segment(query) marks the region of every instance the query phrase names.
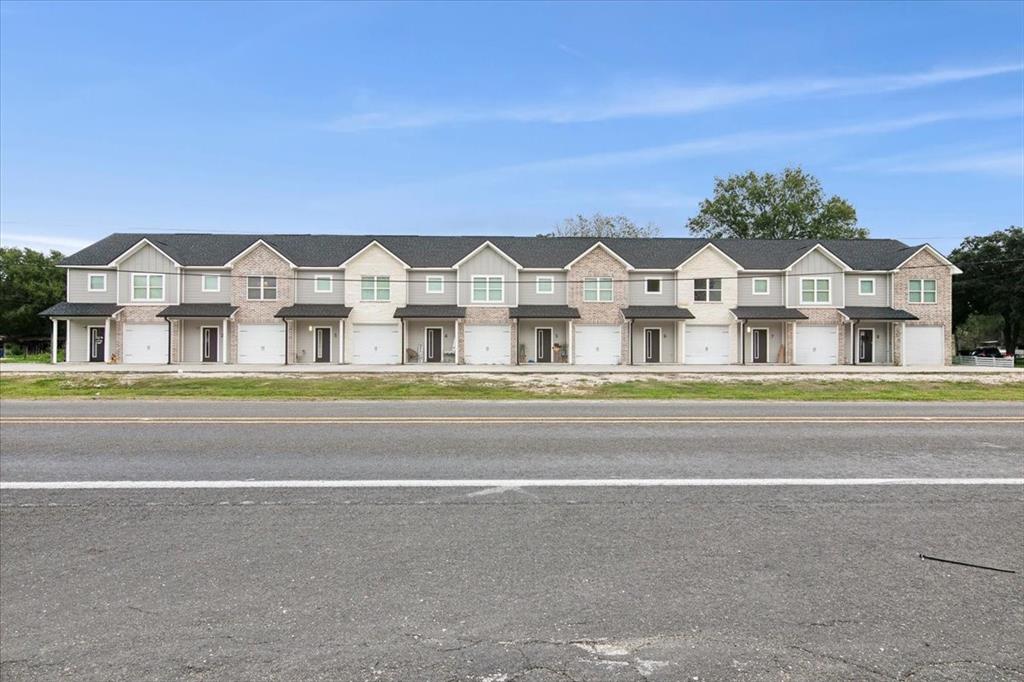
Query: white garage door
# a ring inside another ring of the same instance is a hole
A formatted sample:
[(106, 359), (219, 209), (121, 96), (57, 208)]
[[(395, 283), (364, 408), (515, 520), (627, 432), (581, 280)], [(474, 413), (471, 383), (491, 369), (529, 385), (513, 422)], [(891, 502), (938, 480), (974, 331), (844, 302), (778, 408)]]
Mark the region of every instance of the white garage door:
[(621, 358), (621, 331), (619, 326), (603, 325), (579, 325), (575, 327), (574, 352), (574, 360), (576, 364), (587, 365), (618, 365)]
[(730, 338), (728, 326), (692, 326), (687, 324), (685, 328), (684, 343), (685, 348), (684, 355), (686, 364), (728, 364), (730, 356)]
[(401, 364), (401, 343), (399, 326), (394, 324), (353, 324), (352, 329), (352, 349), (351, 358), (353, 364)]
[(124, 363), (133, 364), (143, 363), (154, 364), (160, 364), (167, 363), (168, 345), (167, 324), (126, 324), (124, 328), (123, 347)]
[(464, 360), (466, 364), (511, 364), (511, 345), (510, 328), (506, 326), (488, 325), (466, 325), (464, 335)]
[(833, 326), (805, 326), (797, 325), (795, 339), (795, 364), (802, 365), (833, 365), (838, 363), (838, 343), (837, 328)]
[(944, 365), (944, 332), (942, 327), (922, 326), (908, 326), (905, 330), (905, 365)]
[(238, 362), (244, 364), (283, 364), (285, 357), (285, 330), (283, 324), (244, 324), (238, 326)]

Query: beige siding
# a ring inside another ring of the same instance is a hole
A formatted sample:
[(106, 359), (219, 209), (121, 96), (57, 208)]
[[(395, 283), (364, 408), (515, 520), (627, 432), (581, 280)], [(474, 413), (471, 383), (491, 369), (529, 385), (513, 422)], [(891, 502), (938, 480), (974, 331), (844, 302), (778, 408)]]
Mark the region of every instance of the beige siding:
[[(737, 300), (739, 306), (785, 306), (784, 295), (784, 276), (777, 274), (752, 274), (740, 274), (737, 286)], [(768, 294), (753, 294), (753, 279), (768, 278)]]
[[(877, 274), (845, 274), (845, 306), (877, 306), (886, 307), (890, 306), (890, 278), (888, 274), (881, 273)], [(859, 289), (859, 283), (860, 279), (875, 279), (875, 296), (861, 296)]]
[[(350, 286), (345, 288), (345, 305), (350, 306), (352, 311), (345, 325), (345, 361), (349, 362), (351, 357), (353, 325), (389, 323), (397, 325), (398, 321), (394, 317), (395, 310), (407, 304), (406, 268), (384, 249), (375, 244), (369, 247), (356, 257), (348, 262), (345, 269), (346, 279), (350, 280)], [(387, 276), (391, 277), (390, 302), (362, 302), (360, 281), (362, 276)]]
[[(231, 299), (232, 287), (238, 285), (231, 276), (231, 271), (227, 269), (193, 270), (184, 270), (183, 281), (184, 292), (183, 303), (230, 303)], [(206, 292), (202, 291), (203, 280), (205, 275), (220, 275), (220, 288), (218, 292)]]
[[(630, 273), (629, 280), (628, 305), (633, 306), (643, 306), (647, 305), (670, 306), (675, 305), (676, 297), (676, 274), (672, 271), (654, 273)], [(649, 277), (661, 279), (661, 294), (650, 294), (646, 292), (646, 281)]]
[[(319, 270), (304, 269), (295, 271), (296, 280), (295, 285), (295, 302), (305, 304), (343, 304), (345, 299), (345, 274), (343, 270), (336, 269), (330, 270)], [(330, 276), (332, 280), (332, 291), (328, 293), (324, 292), (316, 292), (315, 287), (316, 283), (315, 279), (319, 276)]]
[[(412, 305), (455, 305), (457, 296), (455, 281), (456, 275), (455, 270), (410, 270), (408, 277), (409, 281), (408, 288), (408, 302)], [(431, 294), (426, 292), (426, 281), (428, 277), (442, 277), (444, 281), (444, 289), (442, 293)]]
[[(737, 347), (737, 323), (730, 310), (736, 307), (738, 298), (737, 267), (715, 249), (705, 249), (683, 265), (679, 272), (679, 303), (693, 314), (695, 319), (686, 321), (687, 325), (701, 326), (714, 325), (727, 325), (729, 330), (730, 362), (736, 363), (739, 358)], [(699, 278), (715, 278), (722, 277), (722, 301), (718, 303), (697, 302), (693, 301), (693, 280)]]
[[(532, 271), (519, 273), (519, 305), (567, 305), (566, 272), (562, 270), (551, 270), (549, 271)], [(536, 290), (536, 282), (538, 277), (551, 277), (553, 281), (553, 289), (551, 294), (539, 294)]]
[[(814, 251), (795, 264), (787, 277), (789, 307), (833, 307), (840, 308), (844, 306), (845, 295), (844, 276), (841, 267), (820, 251)], [(801, 277), (826, 278), (830, 279), (831, 303), (809, 304), (800, 302)]]
[[(70, 302), (93, 303), (114, 303), (117, 299), (117, 272), (113, 270), (89, 270), (70, 268), (67, 271), (67, 293), (66, 300)], [(88, 287), (89, 275), (102, 274), (106, 275), (106, 290), (101, 292), (89, 292)]]
[[(164, 298), (161, 302), (167, 304), (176, 304), (179, 300), (179, 284), (177, 272), (177, 268), (171, 260), (162, 254), (158, 250), (147, 244), (127, 258), (118, 265), (118, 276), (119, 282), (118, 303), (126, 304), (141, 303), (132, 300), (132, 274), (165, 274), (164, 287)], [(159, 303), (150, 301), (145, 304), (152, 305)]]
[[(513, 307), (518, 304), (518, 288), (515, 284), (518, 278), (518, 269), (496, 250), (488, 246), (460, 266), (458, 270), (459, 288), (458, 296), (459, 304), (464, 306), (481, 305), (496, 305)], [(503, 301), (499, 303), (475, 303), (471, 302), (472, 278), (479, 275), (503, 276)]]

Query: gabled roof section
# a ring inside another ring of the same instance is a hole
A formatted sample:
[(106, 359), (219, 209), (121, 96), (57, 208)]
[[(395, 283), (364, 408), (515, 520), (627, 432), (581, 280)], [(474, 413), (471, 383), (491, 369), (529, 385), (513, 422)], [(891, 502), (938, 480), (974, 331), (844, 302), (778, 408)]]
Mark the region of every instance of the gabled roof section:
[(628, 270), (635, 270), (634, 266), (627, 261), (603, 242), (599, 240), (564, 266), (567, 270), (597, 248), (601, 248), (614, 258)]
[(897, 270), (899, 269), (918, 254), (923, 251), (928, 252), (943, 264), (951, 268), (953, 274), (962, 274), (962, 270), (950, 261), (930, 245), (927, 243), (918, 247), (911, 247), (913, 252), (892, 269)]
[(381, 249), (405, 268), (409, 269), (411, 266), (405, 261), (383, 245), (380, 241), (374, 239), (344, 261), (340, 263), (338, 267), (345, 267), (353, 260), (371, 248), (375, 246), (379, 247)]
[(232, 266), (239, 260), (260, 246), (264, 246), (270, 250), (276, 255), (289, 264), (290, 267), (294, 268), (298, 267), (294, 262), (265, 240), (261, 238), (258, 239), (232, 258), (225, 265)]
[(714, 250), (727, 260), (734, 264), (738, 270), (744, 269), (744, 267), (724, 251), (713, 243), (709, 241), (695, 251), (675, 267), (676, 271), (684, 267), (688, 262), (704, 251), (710, 249)]
[(792, 270), (795, 265), (815, 251), (822, 253), (836, 264), (841, 267), (843, 271), (851, 271), (853, 268), (825, 247), (820, 243), (816, 243), (800, 256), (786, 267), (787, 272)]
[(180, 267), (182, 265), (177, 260), (147, 238), (144, 237), (131, 247), (110, 261), (107, 265), (110, 267), (115, 266), (146, 246), (150, 246), (173, 263), (175, 265)]
[(457, 268), (488, 247), (495, 251), (518, 269), (522, 269), (523, 266), (517, 261), (489, 240), (486, 240), (476, 248), (454, 264), (453, 267)]

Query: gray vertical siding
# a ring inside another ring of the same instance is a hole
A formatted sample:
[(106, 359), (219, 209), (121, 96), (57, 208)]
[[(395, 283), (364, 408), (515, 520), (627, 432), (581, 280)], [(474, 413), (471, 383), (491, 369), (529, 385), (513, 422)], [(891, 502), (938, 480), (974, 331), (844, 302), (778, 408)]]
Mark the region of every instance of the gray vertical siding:
[[(408, 275), (408, 303), (415, 305), (455, 305), (457, 295), (455, 282), (456, 274), (453, 270), (409, 270)], [(444, 278), (444, 292), (439, 294), (430, 294), (426, 292), (426, 280), (428, 276), (440, 276)]]
[(119, 288), (119, 303), (132, 303), (131, 279), (132, 274), (139, 273), (158, 274), (162, 273), (166, 275), (165, 279), (164, 302), (170, 304), (178, 304), (179, 292), (179, 284), (175, 264), (151, 246), (146, 245), (119, 264), (118, 268)]
[[(881, 306), (886, 307), (891, 305), (889, 300), (890, 290), (890, 275), (883, 273), (877, 274), (846, 274), (845, 279), (845, 306)], [(865, 278), (875, 278), (875, 296), (862, 296), (859, 291), (859, 280)]]
[(488, 247), (482, 250), (458, 269), (459, 289), (459, 302), (463, 305), (480, 305), (471, 302), (472, 277), (476, 275), (495, 275), (504, 277), (504, 301), (499, 304), (492, 303), (484, 305), (499, 305), (512, 307), (518, 305), (518, 287), (514, 284), (518, 278), (518, 271), (516, 267), (496, 251)]
[[(784, 275), (764, 273), (766, 274), (743, 274), (739, 276), (737, 296), (739, 306), (781, 306), (785, 304), (784, 285)], [(765, 278), (769, 280), (769, 290), (767, 295), (754, 295), (753, 290), (753, 282), (754, 278)]]
[[(116, 302), (117, 292), (117, 272), (113, 270), (89, 270), (71, 268), (67, 269), (67, 302), (112, 303)], [(102, 292), (89, 292), (88, 287), (88, 277), (94, 274), (106, 274), (106, 290)]]
[[(212, 269), (208, 270), (185, 270), (183, 284), (184, 290), (183, 303), (229, 303), (231, 299), (231, 293), (234, 280), (230, 277), (231, 271), (227, 269), (219, 270)], [(202, 292), (202, 286), (204, 275), (220, 275), (220, 292)]]
[[(815, 251), (797, 263), (789, 274), (787, 283), (790, 307), (843, 307), (845, 298), (844, 274), (839, 266), (819, 251)], [(831, 304), (805, 304), (800, 302), (800, 283), (801, 277), (830, 278)]]
[[(519, 273), (519, 304), (524, 305), (567, 305), (567, 298), (566, 273), (563, 269), (539, 272), (533, 271)], [(537, 294), (536, 289), (536, 281), (538, 277), (551, 277), (553, 281), (553, 290), (551, 294)]]
[[(344, 271), (337, 269), (314, 270), (310, 269), (303, 269), (295, 271), (296, 278), (294, 291), (296, 303), (313, 304), (344, 304), (344, 293)], [(319, 293), (315, 292), (316, 276), (332, 276), (333, 282), (333, 290), (329, 293)]]
[[(633, 306), (656, 305), (660, 306), (676, 304), (676, 277), (674, 272), (649, 273), (630, 273), (629, 278), (628, 305)], [(649, 278), (660, 278), (662, 289), (660, 294), (647, 294), (645, 288), (645, 281)]]

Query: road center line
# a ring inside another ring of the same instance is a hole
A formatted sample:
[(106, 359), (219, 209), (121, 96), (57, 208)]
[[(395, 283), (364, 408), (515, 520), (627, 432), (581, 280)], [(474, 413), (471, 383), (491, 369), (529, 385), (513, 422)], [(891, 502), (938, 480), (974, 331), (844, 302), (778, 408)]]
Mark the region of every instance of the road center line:
[(519, 416), (473, 417), (460, 416), (328, 417), (251, 417), (9, 417), (0, 419), (0, 426), (7, 425), (206, 425), (386, 425), (390, 426), (413, 425), (492, 425), (539, 424), (554, 425), (593, 424), (868, 424), (1024, 424), (1022, 416), (991, 415), (970, 417), (952, 415), (944, 416), (770, 416), (710, 416)]
[(1003, 485), (1024, 486), (1024, 478), (748, 478), (726, 479), (672, 478), (607, 478), (603, 479), (402, 479), (380, 480), (204, 480), (6, 481), (0, 482), (0, 490), (138, 490), (161, 489), (263, 489), (310, 488), (348, 489), (367, 488), (530, 488), (667, 487), (760, 487), (783, 486), (848, 486)]

